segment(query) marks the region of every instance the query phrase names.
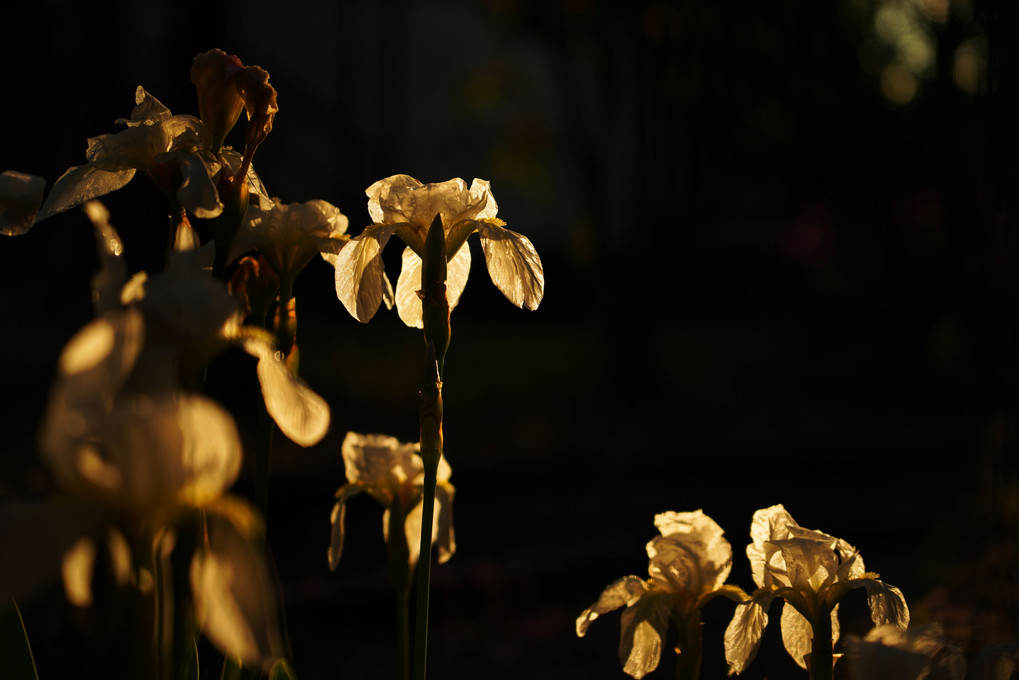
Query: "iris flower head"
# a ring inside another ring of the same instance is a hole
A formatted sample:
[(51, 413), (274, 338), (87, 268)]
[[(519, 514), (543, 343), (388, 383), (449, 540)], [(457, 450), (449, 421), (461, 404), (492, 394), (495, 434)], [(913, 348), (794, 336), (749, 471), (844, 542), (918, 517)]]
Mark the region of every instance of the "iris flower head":
[(470, 187), (460, 178), (427, 185), (407, 175), (395, 175), (374, 183), (367, 190), (368, 210), (373, 222), (340, 253), (335, 262), (337, 296), (352, 315), (363, 323), (369, 321), (391, 288), (382, 266), (381, 251), (394, 233), (406, 243), (395, 298), (399, 316), (408, 326), (422, 328), (422, 305), (418, 293), (421, 283), (422, 257), (425, 239), (432, 223), (438, 216), (445, 234), (447, 269), (447, 293), (450, 310), (456, 305), (465, 287), (472, 259), (465, 240), (475, 232), (479, 234), (490, 277), (500, 291), (516, 306), (535, 310), (543, 297), (544, 279), (541, 261), (529, 239), (504, 227), (505, 223), (496, 217), (498, 208), (488, 181), (475, 178)]
[(821, 532), (800, 527), (781, 504), (755, 511), (750, 532), (753, 542), (746, 549), (757, 589), (748, 600), (739, 605), (725, 633), (725, 651), (731, 674), (742, 672), (755, 656), (768, 620), (768, 609), (773, 599), (778, 597), (784, 600), (781, 618), (782, 637), (786, 650), (801, 667), (806, 668), (811, 651), (815, 628), (826, 631), (830, 629), (823, 617), (829, 617), (832, 645), (839, 638), (838, 602), (850, 589), (863, 588), (867, 594), (871, 617), (875, 625), (891, 624), (904, 630), (910, 621), (908, 607), (900, 590), (879, 580), (876, 573), (867, 572), (859, 552), (846, 541)]
[(647, 544), (649, 580), (634, 575), (622, 577), (605, 588), (598, 600), (582, 612), (576, 621), (577, 636), (584, 637), (591, 623), (602, 614), (623, 607), (619, 656), (625, 672), (635, 678), (641, 678), (658, 666), (670, 619), (682, 626), (700, 626), (699, 610), (716, 595), (723, 595), (737, 601), (742, 600), (742, 590), (725, 584), (731, 569), (732, 550), (719, 525), (701, 511), (691, 512), (667, 512), (655, 516), (655, 524), (661, 533)]
[[(348, 483), (340, 487), (336, 493), (337, 501), (332, 511), (332, 538), (328, 556), (330, 569), (335, 570), (339, 562), (344, 544), (346, 504), (350, 498), (361, 493), (367, 493), (385, 508), (383, 520), (383, 532), (388, 545), (393, 540), (405, 540), (409, 566), (413, 568), (419, 558), (423, 501), (424, 468), (419, 443), (404, 443), (391, 436), (348, 432), (342, 444), (342, 453)], [(449, 561), (456, 549), (452, 518), (452, 505), (455, 489), (450, 482), (451, 468), (443, 456), (438, 465), (432, 532), (433, 544), (437, 545), (440, 564)], [(398, 538), (393, 538), (391, 529), (394, 525), (403, 535)]]

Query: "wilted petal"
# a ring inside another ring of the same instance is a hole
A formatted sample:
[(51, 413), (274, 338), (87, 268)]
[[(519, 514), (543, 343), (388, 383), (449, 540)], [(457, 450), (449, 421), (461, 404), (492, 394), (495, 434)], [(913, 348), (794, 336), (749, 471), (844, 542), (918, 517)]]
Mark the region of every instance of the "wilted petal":
[[(421, 274), (422, 260), (408, 247), (403, 251), (401, 272), (398, 281), (396, 292), (396, 304), (400, 318), (408, 327), (423, 328), (422, 317), (422, 303), (417, 293), (421, 288)], [(447, 297), (451, 311), (455, 308), (467, 283), (471, 262), (469, 248), (463, 246), (447, 264)]]
[(79, 205), (91, 199), (98, 198), (121, 188), (130, 182), (136, 172), (134, 168), (121, 168), (113, 170), (101, 169), (92, 164), (70, 168), (57, 180), (36, 216), (36, 222)]
[(207, 515), (207, 542), (195, 552), (191, 565), (190, 576), (197, 619), (203, 631), (222, 653), (240, 659), (243, 664), (265, 669), (283, 653), (278, 630), (275, 595), (256, 527), (260, 524), (251, 511), (235, 502), (224, 512), (211, 507)]
[(305, 447), (318, 443), (325, 435), (329, 427), (330, 415), (328, 404), (299, 378), (294, 375), (284, 361), (281, 354), (261, 335), (249, 334), (241, 340), (245, 351), (258, 359), (257, 373), (267, 411), (285, 435), (294, 442)]
[(621, 617), (621, 637), (619, 651), (619, 656), (625, 672), (638, 680), (655, 669), (660, 661), (662, 646), (667, 633), (669, 612), (673, 600), (673, 596), (648, 592), (623, 611)]
[(772, 590), (759, 590), (752, 595), (750, 599), (737, 605), (733, 618), (728, 625), (724, 635), (725, 656), (730, 668), (730, 674), (740, 674), (755, 657), (763, 632), (768, 622), (767, 610), (778, 591)]
[(605, 588), (596, 602), (582, 612), (576, 621), (576, 632), (579, 637), (583, 637), (586, 633), (590, 623), (603, 614), (624, 606), (628, 606), (637, 601), (649, 588), (644, 580), (636, 576), (626, 576), (617, 580)]
[(866, 589), (872, 621), (875, 625), (892, 624), (904, 630), (908, 627), (910, 617), (908, 607), (903, 595), (899, 589), (874, 578), (861, 578), (849, 581), (845, 584), (852, 589), (862, 587)]
[(33, 225), (41, 206), (46, 182), (44, 178), (13, 171), (4, 171), (0, 176), (0, 234), (11, 236), (25, 234)]
[(329, 569), (334, 572), (341, 557), (344, 543), (346, 504), (349, 499), (364, 490), (364, 486), (353, 484), (345, 484), (336, 493), (337, 501), (332, 510), (330, 519), (332, 528), (330, 548), (328, 554)]
[(368, 227), (357, 237), (351, 240), (338, 254), (335, 261), (335, 287), (337, 296), (351, 315), (363, 323), (369, 321), (375, 313), (385, 294), (384, 270), (381, 252), (398, 225), (374, 225)]
[(532, 310), (537, 308), (543, 297), (544, 279), (541, 261), (530, 240), (520, 234), (504, 228), (491, 219), (478, 222), (478, 231), (485, 254), (487, 267), (492, 281), (503, 294), (516, 306)]

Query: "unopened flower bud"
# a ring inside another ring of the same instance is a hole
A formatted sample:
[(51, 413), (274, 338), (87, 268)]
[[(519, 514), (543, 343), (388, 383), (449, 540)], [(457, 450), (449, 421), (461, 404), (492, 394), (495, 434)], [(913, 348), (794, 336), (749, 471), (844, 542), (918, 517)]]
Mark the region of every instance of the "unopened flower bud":
[(225, 138), (237, 121), (244, 106), (244, 100), (235, 83), (236, 77), (245, 67), (236, 55), (228, 55), (218, 48), (195, 56), (191, 71), (191, 80), (197, 90), (201, 120), (213, 135), (213, 151), (217, 151), (222, 145)]

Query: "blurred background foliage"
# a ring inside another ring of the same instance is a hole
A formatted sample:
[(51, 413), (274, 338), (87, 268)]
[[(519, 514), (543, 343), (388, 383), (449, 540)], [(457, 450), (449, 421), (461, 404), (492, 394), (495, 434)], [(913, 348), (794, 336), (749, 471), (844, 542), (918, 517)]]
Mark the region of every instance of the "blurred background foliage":
[[(527, 314), (505, 303), (475, 260), (473, 280), (455, 313), (446, 374), (446, 448), (457, 490), (458, 555), (434, 572), (431, 672), (437, 677), (618, 678), (618, 619), (608, 616), (580, 641), (572, 622), (612, 578), (644, 571), (655, 512), (702, 508), (725, 528), (736, 554), (732, 582), (751, 588), (744, 548), (753, 510), (782, 501), (800, 523), (849, 539), (884, 580), (903, 588), (916, 622), (939, 621), (969, 652), (1017, 637), (1016, 295), (1017, 7), (1003, 0), (782, 0), (767, 2), (536, 0), (340, 2), (118, 1), (91, 3), (39, 0), (8, 25), (22, 40), (3, 42), (4, 97), (0, 167), (55, 178), (84, 159), (85, 138), (116, 130), (140, 83), (175, 113), (198, 113), (187, 71), (195, 54), (216, 46), (269, 70), (281, 110), (255, 164), (269, 191), (286, 202), (327, 199), (349, 215), (353, 234), (368, 222), (363, 189), (381, 177), (405, 172), (425, 181), (489, 178), (507, 226), (531, 237), (544, 261), (548, 290), (540, 310)], [(332, 493), (344, 480), (338, 445), (347, 429), (415, 439), (420, 336), (385, 310), (363, 327), (336, 301), (329, 265), (316, 260), (296, 282), (302, 374), (332, 404), (335, 425), (324, 443), (305, 451), (277, 439), (269, 532), (283, 587), (295, 668), (304, 678), (393, 676), (392, 605), (376, 508), (367, 500), (350, 504), (346, 555), (335, 575), (325, 565)], [(36, 432), (60, 347), (91, 317), (88, 281), (97, 264), (89, 223), (75, 210), (0, 244), (3, 373), (0, 501), (46, 493), (54, 485), (35, 457)], [(163, 198), (145, 182), (134, 182), (107, 200), (133, 270), (161, 268), (167, 227)], [(84, 618), (52, 592), (22, 606), (31, 635), (38, 636), (40, 676), (58, 677), (74, 656), (53, 654), (48, 642), (83, 650), (101, 634), (84, 622), (57, 636), (58, 623)], [(229, 355), (210, 374), (209, 390), (233, 408), (250, 445), (256, 385), (230, 368), (247, 358)], [(721, 636), (732, 606), (719, 601), (706, 610), (705, 678), (723, 675)], [(745, 678), (793, 674), (775, 629)], [(861, 633), (869, 627), (864, 603), (843, 608), (844, 631)]]

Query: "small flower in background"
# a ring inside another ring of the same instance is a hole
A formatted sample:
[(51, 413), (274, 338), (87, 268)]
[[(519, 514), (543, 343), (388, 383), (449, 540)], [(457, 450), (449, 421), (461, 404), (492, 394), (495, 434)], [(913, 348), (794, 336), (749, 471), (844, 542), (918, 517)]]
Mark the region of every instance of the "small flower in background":
[(641, 678), (658, 667), (670, 616), (675, 621), (679, 638), (678, 649), (681, 659), (686, 655), (690, 660), (690, 674), (695, 677), (699, 670), (700, 648), (700, 610), (709, 601), (720, 594), (739, 602), (745, 597), (743, 590), (725, 583), (731, 569), (732, 551), (719, 526), (700, 510), (692, 512), (669, 512), (656, 515), (654, 524), (662, 533), (647, 544), (649, 581), (633, 575), (622, 577), (607, 587), (596, 602), (582, 612), (576, 622), (576, 635), (583, 637), (592, 621), (601, 615), (624, 606), (619, 654), (625, 672), (635, 678)]
[(854, 680), (962, 680), (966, 673), (966, 663), (960, 646), (945, 643), (943, 628), (937, 623), (903, 630), (894, 625), (881, 625), (870, 630), (865, 637), (847, 636), (845, 644), (849, 675)]
[(0, 176), (0, 234), (11, 236), (24, 234), (30, 230), (42, 203), (45, 186), (44, 178), (14, 171), (4, 171)]
[(486, 180), (474, 179), (469, 189), (460, 177), (441, 183), (424, 184), (408, 175), (395, 175), (372, 184), (367, 190), (369, 212), (373, 222), (342, 251), (335, 262), (337, 296), (352, 315), (365, 323), (375, 314), (389, 284), (384, 272), (380, 253), (392, 235), (396, 234), (407, 244), (397, 285), (396, 302), (400, 318), (409, 326), (422, 328), (422, 305), (418, 294), (425, 238), (434, 219), (440, 216), (445, 235), (447, 261), (447, 292), (450, 310), (455, 306), (466, 284), (470, 268), (470, 251), (464, 245), (469, 235), (478, 231), (492, 281), (511, 302), (521, 308), (536, 309), (543, 297), (544, 281), (541, 261), (529, 239), (505, 228), (497, 216), (497, 205)]
[[(746, 547), (754, 580), (758, 587), (748, 600), (737, 606), (736, 612), (725, 633), (725, 650), (731, 673), (741, 673), (755, 656), (768, 620), (768, 607), (776, 596), (784, 599), (781, 620), (783, 642), (786, 649), (799, 666), (807, 668), (815, 634), (831, 637), (831, 645), (839, 638), (839, 628), (837, 614), (839, 602), (849, 589), (862, 587), (866, 590), (872, 619), (875, 625), (892, 624), (903, 630), (909, 625), (909, 611), (901, 591), (877, 579), (877, 574), (866, 572), (862, 558), (854, 547), (845, 541), (820, 532), (800, 527), (781, 504), (755, 511), (750, 532), (753, 542)], [(830, 676), (831, 646), (819, 642), (817, 649), (827, 653)]]
[[(328, 556), (330, 569), (335, 570), (340, 560), (344, 543), (344, 524), (347, 500), (360, 493), (368, 493), (384, 507), (383, 530), (389, 550), (406, 550), (408, 564), (412, 569), (418, 561), (420, 548), (424, 468), (419, 452), (419, 444), (403, 443), (390, 436), (348, 432), (342, 444), (342, 453), (348, 483), (340, 487), (336, 493), (337, 501), (331, 513), (332, 538)], [(451, 468), (443, 456), (438, 465), (434, 520), (432, 528), (433, 541), (437, 543), (440, 563), (449, 561), (456, 549), (452, 518), (452, 504), (455, 488), (449, 483)], [(405, 543), (394, 546), (393, 530), (400, 532)]]
[(280, 279), (291, 280), (318, 254), (331, 263), (335, 262), (337, 255), (350, 239), (346, 234), (348, 219), (338, 208), (323, 200), (315, 199), (307, 202), (283, 204), (277, 197), (261, 207), (254, 205), (249, 207), (232, 249), (231, 261), (250, 249), (258, 249)]

